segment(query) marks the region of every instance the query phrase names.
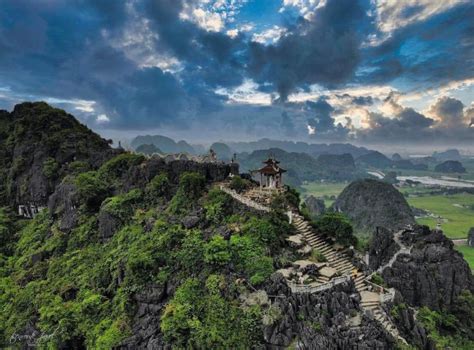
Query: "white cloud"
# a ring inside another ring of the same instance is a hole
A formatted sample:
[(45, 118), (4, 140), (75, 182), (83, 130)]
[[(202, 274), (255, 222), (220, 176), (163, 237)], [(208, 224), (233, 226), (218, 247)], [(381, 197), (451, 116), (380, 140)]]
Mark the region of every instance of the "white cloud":
[(380, 38), (374, 37), (369, 38), (368, 45), (377, 45), (390, 35), (394, 31), (415, 22), (424, 20), (432, 16), (445, 11), (460, 3), (465, 3), (472, 0), (405, 0), (401, 1), (387, 0), (374, 0), (376, 21), (378, 28), (384, 35)]
[(100, 124), (108, 123), (110, 120), (108, 116), (104, 114), (101, 114), (97, 116), (96, 121), (99, 125)]
[(252, 41), (267, 45), (271, 44), (275, 44), (286, 32), (286, 28), (280, 27), (276, 25), (271, 28), (259, 33), (254, 33), (252, 37)]
[[(198, 0), (200, 1), (186, 2), (183, 7), (180, 17), (183, 20), (191, 21), (207, 31), (220, 32), (226, 29), (226, 24), (235, 22), (235, 17), (239, 12), (241, 8), (248, 0)], [(229, 34), (233, 35), (233, 31)]]
[(127, 9), (130, 18), (123, 30), (120, 36), (114, 37), (108, 37), (109, 33), (105, 31), (102, 33), (114, 48), (121, 50), (128, 59), (136, 63), (139, 68), (157, 67), (166, 72), (174, 73), (181, 69), (181, 64), (179, 60), (168, 53), (160, 50), (156, 47), (156, 43), (159, 36), (151, 29), (149, 20), (141, 17), (133, 6), (129, 5)]
[(228, 30), (226, 33), (229, 37), (234, 38), (238, 36), (239, 32), (239, 30), (237, 29), (230, 29), (232, 30)]
[(193, 9), (192, 14), (192, 20), (198, 25), (202, 28), (208, 31), (212, 31), (217, 32), (221, 31), (224, 27), (224, 21), (221, 14), (209, 12), (199, 8)]
[(250, 79), (246, 79), (241, 85), (233, 89), (229, 89), (221, 88), (215, 91), (218, 94), (229, 97), (229, 103), (234, 103), (256, 105), (271, 105), (272, 101), (272, 95), (258, 91), (258, 85), (254, 81)]
[(307, 20), (311, 20), (313, 16), (315, 11), (319, 8), (325, 6), (327, 1), (325, 0), (284, 0), (283, 5), (278, 12), (285, 12), (288, 8), (292, 7), (298, 10), (299, 14)]

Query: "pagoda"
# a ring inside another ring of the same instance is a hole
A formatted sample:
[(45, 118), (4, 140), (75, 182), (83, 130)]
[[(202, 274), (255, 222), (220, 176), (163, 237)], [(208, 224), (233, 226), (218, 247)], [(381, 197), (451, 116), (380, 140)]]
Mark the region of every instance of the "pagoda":
[(272, 157), (263, 162), (264, 166), (257, 170), (253, 171), (253, 173), (260, 173), (260, 187), (261, 189), (265, 188), (270, 189), (277, 189), (283, 187), (283, 183), (282, 174), (287, 171), (279, 166), (279, 163), (281, 163)]

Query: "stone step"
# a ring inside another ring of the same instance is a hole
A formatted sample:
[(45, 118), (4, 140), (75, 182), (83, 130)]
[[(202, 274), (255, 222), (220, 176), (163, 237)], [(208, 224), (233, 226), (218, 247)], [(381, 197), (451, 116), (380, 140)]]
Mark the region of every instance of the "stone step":
[(306, 240), (308, 240), (308, 242), (310, 242), (314, 244), (322, 243), (323, 244), (327, 244), (322, 240), (317, 238), (311, 237), (310, 237)]
[(359, 304), (363, 307), (376, 306), (377, 308), (380, 304), (380, 301), (363, 301)]

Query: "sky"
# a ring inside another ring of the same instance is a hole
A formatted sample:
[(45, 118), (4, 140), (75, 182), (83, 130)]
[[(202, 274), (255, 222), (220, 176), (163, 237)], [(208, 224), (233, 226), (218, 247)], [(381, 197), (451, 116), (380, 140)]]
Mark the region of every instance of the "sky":
[(139, 134), (161, 134), (194, 142), (254, 140), (265, 137), (276, 139), (314, 142), (348, 142), (361, 145), (381, 145), (387, 147), (460, 147), (474, 152), (474, 0), (205, 0), (0, 0), (0, 109), (10, 110), (19, 102), (41, 100), (66, 110), (105, 137), (129, 138)]

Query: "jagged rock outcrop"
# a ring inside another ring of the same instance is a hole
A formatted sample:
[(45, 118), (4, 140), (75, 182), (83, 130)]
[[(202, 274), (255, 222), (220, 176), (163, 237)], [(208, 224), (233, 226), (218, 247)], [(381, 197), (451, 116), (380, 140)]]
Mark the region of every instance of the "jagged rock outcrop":
[(389, 230), (382, 227), (377, 227), (374, 235), (375, 237), (372, 241), (368, 251), (369, 255), (369, 268), (375, 270), (381, 266), (387, 264), (394, 255), (400, 248), (397, 243), (393, 239), (393, 233)]
[(473, 247), (474, 247), (474, 227), (471, 227), (468, 233), (467, 242), (468, 246)]
[(418, 322), (416, 320), (414, 309), (407, 306), (399, 293), (396, 293), (395, 303), (387, 303), (384, 308), (387, 313), (391, 315), (393, 321), (401, 335), (412, 345), (419, 349), (435, 350), (436, 348), (432, 340), (428, 336), (426, 329)]
[[(426, 306), (435, 310), (449, 310), (463, 290), (474, 291), (474, 280), (470, 268), (460, 253), (453, 249), (453, 243), (439, 230), (430, 230), (425, 226), (415, 226), (414, 230), (407, 230), (401, 234), (401, 242), (408, 247), (412, 247), (411, 254), (400, 254), (391, 267), (387, 267), (383, 270), (382, 277), (389, 286), (397, 289), (409, 304), (415, 306)], [(369, 252), (369, 263), (373, 270), (384, 264), (392, 255), (394, 242), (388, 239), (388, 233), (374, 236)]]
[(98, 167), (104, 162), (120, 152), (111, 148), (109, 142), (105, 140), (77, 121), (74, 117), (59, 109), (54, 108), (43, 102), (17, 104), (11, 113), (3, 111), (0, 120), (0, 167), (0, 202), (11, 205), (32, 204), (42, 206), (46, 205), (49, 196), (60, 182), (66, 173), (70, 172), (71, 168), (79, 165), (93, 169)]
[(358, 229), (372, 231), (379, 226), (389, 229), (395, 229), (403, 227), (409, 224), (414, 224), (415, 220), (411, 210), (403, 195), (390, 184), (381, 181), (370, 179), (364, 179), (353, 182), (342, 191), (333, 206), (336, 210), (345, 213), (352, 221)]
[(437, 172), (450, 173), (465, 173), (466, 171), (465, 167), (463, 166), (461, 162), (453, 160), (448, 160), (444, 162), (437, 165), (434, 170)]
[(325, 206), (324, 200), (315, 197), (311, 195), (305, 199), (305, 204), (311, 215), (315, 217), (320, 215), (324, 213), (326, 209)]
[(304, 293), (298, 294), (292, 294), (281, 274), (273, 274), (265, 289), (270, 298), (278, 296), (272, 300), (272, 307), (280, 310), (280, 316), (271, 324), (266, 325), (263, 330), (266, 343), (268, 348), (277, 349), (292, 345), (297, 349), (347, 349), (351, 348), (370, 349), (393, 349), (394, 341), (377, 322), (361, 314), (359, 303), (359, 297), (352, 282), (344, 283), (326, 291), (313, 294)]
[(49, 212), (53, 219), (57, 219), (60, 231), (67, 233), (71, 231), (77, 224), (78, 216), (77, 212), (78, 200), (75, 186), (69, 182), (63, 182), (58, 186), (53, 194), (49, 197), (48, 204)]
[(166, 304), (168, 294), (166, 286), (151, 284), (132, 296), (136, 304), (135, 308), (136, 310), (133, 319), (133, 323), (132, 336), (128, 338), (116, 348), (121, 350), (130, 349), (171, 349), (170, 345), (166, 346), (162, 335), (160, 331), (160, 318), (163, 310)]
[(181, 175), (186, 172), (195, 172), (202, 175), (210, 182), (222, 181), (228, 178), (229, 174), (238, 174), (239, 170), (239, 166), (235, 163), (231, 164), (227, 164), (219, 162), (211, 163), (203, 163), (187, 160), (177, 160), (167, 161), (160, 157), (153, 156), (141, 164), (132, 167), (122, 175), (122, 180), (124, 184), (124, 189), (125, 192), (133, 188), (143, 188), (154, 177), (161, 173), (165, 173), (170, 181), (171, 185), (178, 183)]

